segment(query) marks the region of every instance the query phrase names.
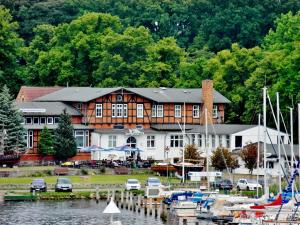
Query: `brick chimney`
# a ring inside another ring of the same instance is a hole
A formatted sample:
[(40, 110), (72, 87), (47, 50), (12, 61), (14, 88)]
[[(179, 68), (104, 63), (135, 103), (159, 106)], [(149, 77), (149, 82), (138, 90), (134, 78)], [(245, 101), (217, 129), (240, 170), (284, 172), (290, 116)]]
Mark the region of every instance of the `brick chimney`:
[(202, 83), (202, 98), (203, 106), (201, 112), (201, 124), (205, 124), (205, 108), (207, 108), (207, 118), (208, 118), (207, 122), (208, 124), (212, 124), (213, 118), (212, 120), (213, 106), (213, 81), (211, 80), (203, 80)]

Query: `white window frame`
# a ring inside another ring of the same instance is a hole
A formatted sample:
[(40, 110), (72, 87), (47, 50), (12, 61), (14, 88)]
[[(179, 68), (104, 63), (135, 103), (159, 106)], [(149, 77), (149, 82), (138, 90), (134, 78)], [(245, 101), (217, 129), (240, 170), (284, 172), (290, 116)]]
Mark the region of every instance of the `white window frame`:
[(89, 147), (89, 132), (87, 129), (85, 132), (85, 140), (84, 138), (85, 142), (84, 144), (86, 148), (88, 145)]
[(226, 144), (226, 148), (230, 148), (231, 146), (231, 140), (230, 135), (226, 135), (225, 137), (226, 141), (225, 146)]
[(202, 139), (204, 139), (202, 135), (203, 134), (198, 134), (197, 137), (197, 145), (200, 149), (201, 148), (204, 146), (204, 140)]
[(116, 112), (117, 114), (116, 109), (116, 104), (112, 104), (112, 117), (115, 118), (116, 116)]
[(34, 131), (30, 130), (28, 131), (27, 140), (27, 147), (29, 148), (33, 148), (34, 137), (33, 132)]
[(95, 114), (96, 118), (102, 118), (103, 114), (102, 116), (102, 104), (96, 104), (95, 107)]
[(211, 142), (212, 146), (210, 147), (215, 148), (216, 146), (216, 135), (211, 135)]
[(170, 135), (170, 147), (176, 148), (179, 147), (183, 147), (183, 135), (179, 135), (173, 134), (175, 135)]
[[(53, 117), (47, 117), (47, 124), (53, 124), (54, 122), (54, 121)], [(49, 120), (50, 120), (50, 121), (49, 122)]]
[(218, 118), (218, 105), (213, 105), (213, 116), (212, 114), (213, 118)]
[[(75, 130), (74, 133), (75, 141), (77, 138), (78, 137), (82, 137), (83, 139), (82, 145), (84, 146), (80, 146), (77, 144), (77, 140), (76, 142), (77, 148), (81, 148), (85, 147), (85, 134), (84, 130)], [(78, 134), (79, 132), (83, 134)]]
[(136, 111), (137, 118), (143, 118), (144, 116), (143, 104), (137, 104)]
[(200, 116), (200, 106), (198, 105), (193, 105), (193, 118), (199, 118)]
[(156, 108), (157, 109), (156, 112), (156, 117), (160, 117), (160, 118), (164, 116), (164, 110), (163, 105), (157, 105)]
[[(32, 124), (33, 122), (33, 118), (31, 117), (26, 117), (25, 122), (27, 124)], [(27, 122), (27, 119), (30, 119), (30, 123)]]
[(155, 148), (156, 146), (156, 144), (155, 135), (148, 135), (147, 138), (147, 148)]
[(152, 108), (152, 112), (151, 116), (154, 117), (156, 117), (156, 107), (157, 109), (156, 105), (153, 105)]
[[(46, 117), (41, 117), (40, 120), (40, 124), (47, 124), (47, 120)], [(45, 123), (42, 123), (42, 119), (46, 120), (45, 121)]]
[(175, 118), (180, 118), (181, 116), (181, 105), (175, 105), (174, 110), (174, 112)]
[(123, 104), (123, 117), (127, 118), (128, 116), (128, 108), (127, 104)]
[[(32, 123), (34, 124), (39, 124), (40, 123), (39, 118), (40, 117), (33, 117), (33, 119)], [(36, 118), (37, 122), (38, 123), (35, 123), (34, 119), (35, 120)]]
[(108, 147), (111, 148), (112, 148), (117, 146), (117, 136), (115, 135), (109, 135), (108, 138)]

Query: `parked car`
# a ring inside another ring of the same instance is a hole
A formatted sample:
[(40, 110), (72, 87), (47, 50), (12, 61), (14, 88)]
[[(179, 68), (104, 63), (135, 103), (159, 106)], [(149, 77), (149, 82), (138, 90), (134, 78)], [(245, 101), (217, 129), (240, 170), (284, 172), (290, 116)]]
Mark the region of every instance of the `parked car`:
[(72, 192), (72, 184), (70, 179), (66, 178), (58, 178), (56, 183), (55, 186), (55, 192), (65, 191)]
[(233, 185), (231, 181), (227, 179), (223, 179), (225, 180), (220, 180), (215, 183), (214, 186), (216, 189), (227, 190), (231, 190), (233, 189)]
[(262, 188), (262, 186), (255, 180), (239, 179), (237, 183), (237, 189), (238, 191), (243, 190), (256, 190), (258, 188)]
[(141, 189), (141, 185), (139, 181), (136, 179), (128, 179), (125, 184), (125, 189), (128, 190), (139, 190)]
[(44, 179), (34, 179), (31, 184), (30, 187), (30, 192), (36, 191), (47, 192), (47, 185)]
[(162, 186), (160, 179), (155, 177), (149, 177), (146, 181), (145, 186), (152, 187), (157, 187)]

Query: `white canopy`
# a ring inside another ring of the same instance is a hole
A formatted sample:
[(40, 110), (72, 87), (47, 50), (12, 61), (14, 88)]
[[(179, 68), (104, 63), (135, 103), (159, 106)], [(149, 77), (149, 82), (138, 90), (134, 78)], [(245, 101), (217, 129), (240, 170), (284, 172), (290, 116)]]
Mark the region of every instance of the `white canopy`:
[(111, 198), (110, 202), (104, 210), (103, 213), (108, 214), (110, 214), (121, 213), (121, 212), (114, 202), (112, 198)]

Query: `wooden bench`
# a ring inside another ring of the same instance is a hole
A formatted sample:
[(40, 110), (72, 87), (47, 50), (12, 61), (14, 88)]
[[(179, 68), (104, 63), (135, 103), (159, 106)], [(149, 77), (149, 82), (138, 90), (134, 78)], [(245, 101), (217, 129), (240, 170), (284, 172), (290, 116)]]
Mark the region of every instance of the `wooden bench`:
[(57, 168), (54, 169), (54, 174), (57, 175), (68, 175), (69, 169), (64, 167), (63, 168), (61, 167)]
[(114, 173), (117, 174), (129, 174), (129, 168), (122, 166), (120, 167), (118, 167), (114, 168)]

